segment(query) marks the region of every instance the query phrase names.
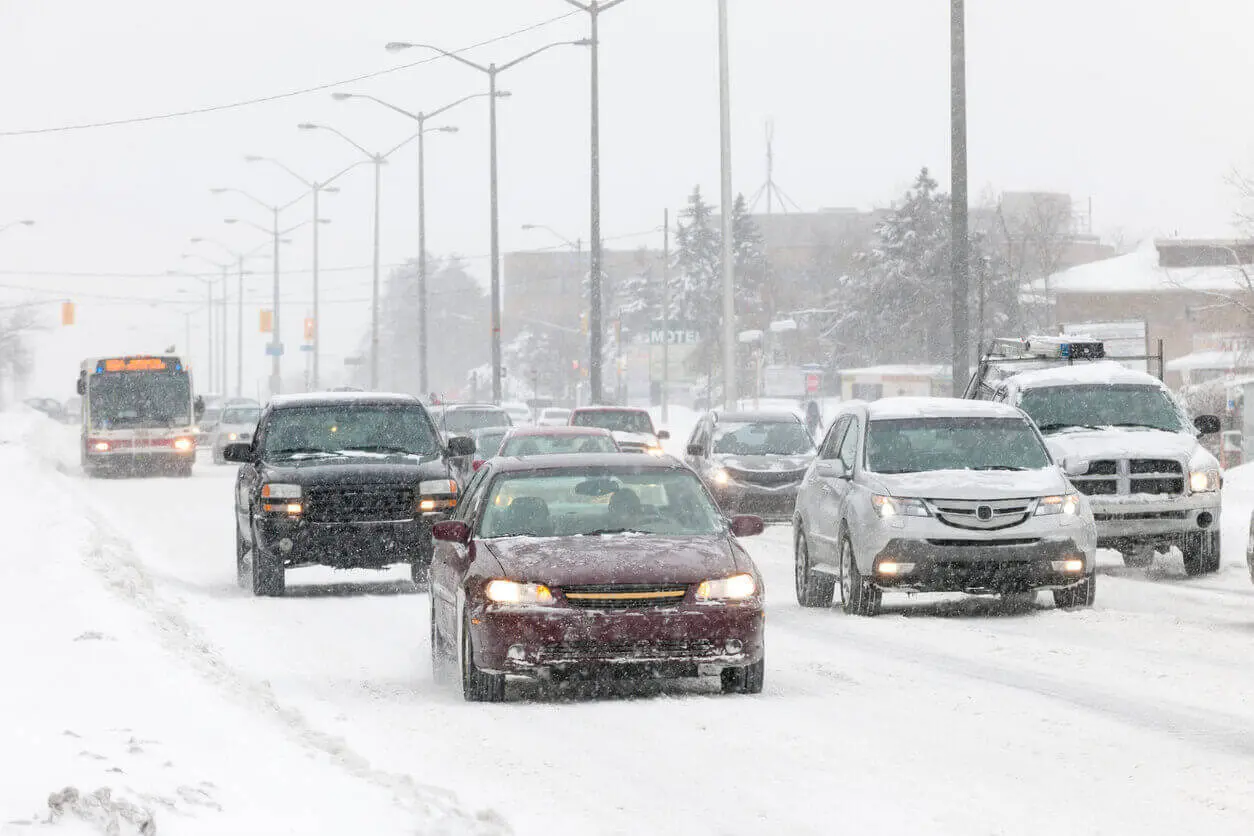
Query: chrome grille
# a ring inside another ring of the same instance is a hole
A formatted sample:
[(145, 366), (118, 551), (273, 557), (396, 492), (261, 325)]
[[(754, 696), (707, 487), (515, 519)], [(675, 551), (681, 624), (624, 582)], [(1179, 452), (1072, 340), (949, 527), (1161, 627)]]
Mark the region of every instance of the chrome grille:
[(541, 656), (544, 661), (570, 661), (595, 658), (628, 658), (651, 659), (674, 657), (696, 657), (717, 655), (720, 647), (708, 639), (668, 639), (643, 641), (617, 640), (603, 642), (579, 641), (542, 645)]
[(1178, 461), (1167, 459), (1122, 459), (1091, 462), (1088, 472), (1071, 480), (1078, 491), (1091, 496), (1122, 496), (1134, 494), (1181, 495), (1185, 490), (1184, 466)]
[(1031, 512), (1033, 505), (1033, 499), (1011, 499), (1007, 500), (973, 501), (963, 500), (934, 500), (929, 503), (933, 514), (943, 523), (952, 527), (976, 530), (996, 530), (1012, 527), (1025, 521)]
[(615, 585), (588, 585), (563, 587), (562, 591), (568, 602), (575, 607), (590, 609), (630, 609), (678, 606), (687, 595), (687, 585), (671, 584), (661, 585), (647, 584)]
[(307, 520), (320, 523), (401, 521), (415, 518), (416, 511), (414, 491), (410, 486), (384, 486), (314, 487), (306, 489), (304, 515)]
[(768, 486), (775, 486), (792, 484), (800, 482), (805, 474), (806, 470), (766, 471), (755, 471), (730, 468), (726, 468), (730, 477), (736, 481), (745, 484)]

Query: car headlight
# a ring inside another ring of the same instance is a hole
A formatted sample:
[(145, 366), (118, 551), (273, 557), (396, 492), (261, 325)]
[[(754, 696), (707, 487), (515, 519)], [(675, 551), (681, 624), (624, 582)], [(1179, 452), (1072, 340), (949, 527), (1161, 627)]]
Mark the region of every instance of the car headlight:
[(1214, 470), (1206, 470), (1204, 471), (1193, 471), (1190, 475), (1190, 485), (1191, 491), (1195, 493), (1212, 492), (1219, 490), (1221, 480), (1219, 472)]
[(194, 449), (195, 445), (193, 439), (185, 437), (177, 438), (173, 443), (174, 448), (178, 451), (182, 452), (186, 452)]
[(924, 503), (920, 499), (900, 498), (883, 495), (872, 495), (872, 504), (881, 518), (905, 517), (929, 517), (930, 513)]
[(299, 499), (302, 495), (301, 485), (282, 483), (268, 483), (262, 486), (261, 497), (269, 499)]
[(228, 433), (228, 440), (233, 442), (239, 440), (239, 434), (234, 432)]
[(696, 600), (701, 601), (726, 600), (746, 600), (757, 593), (757, 584), (755, 579), (752, 575), (745, 573), (734, 575), (723, 579), (709, 580), (701, 582), (696, 593)]
[(646, 448), (646, 452), (651, 455), (658, 456), (664, 455), (664, 450), (660, 444), (652, 444)]
[(730, 474), (725, 468), (716, 468), (711, 471), (711, 480), (717, 484), (724, 485), (730, 481)]
[(489, 601), (500, 604), (517, 604), (550, 605), (555, 601), (550, 589), (542, 584), (521, 583), (503, 579), (495, 579), (488, 582), (485, 588), (485, 594)]
[(431, 480), (419, 482), (419, 493), (424, 496), (439, 495), (450, 495), (458, 493), (458, 487), (455, 480), (447, 479), (440, 480)]
[(1039, 515), (1057, 515), (1061, 514), (1071, 516), (1078, 514), (1081, 499), (1077, 493), (1066, 493), (1068, 494), (1047, 496), (1040, 499), (1035, 514)]

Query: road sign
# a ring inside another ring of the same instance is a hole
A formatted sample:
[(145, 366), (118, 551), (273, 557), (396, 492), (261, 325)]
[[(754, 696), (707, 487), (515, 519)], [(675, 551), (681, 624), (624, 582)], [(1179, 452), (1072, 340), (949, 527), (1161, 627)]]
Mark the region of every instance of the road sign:
[(259, 329), (260, 333), (271, 333), (273, 330), (273, 312), (269, 310), (264, 309), (260, 311), (259, 322)]
[(265, 352), (267, 356), (282, 356), (284, 353), (284, 347), (282, 343), (271, 343), (266, 345)]
[(311, 344), (302, 344), (299, 349), (304, 352), (310, 352), (314, 350), (314, 346)]

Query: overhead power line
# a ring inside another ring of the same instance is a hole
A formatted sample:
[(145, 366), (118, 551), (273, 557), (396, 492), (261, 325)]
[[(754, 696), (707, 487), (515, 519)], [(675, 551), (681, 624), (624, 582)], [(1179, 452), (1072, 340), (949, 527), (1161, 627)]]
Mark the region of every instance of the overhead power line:
[[(176, 111), (133, 117), (30, 129), (0, 131), (0, 137), (10, 137), (61, 133), (159, 121), (238, 109), (282, 100), (318, 92), (379, 77), (409, 69), (444, 59), (446, 55), (437, 55), (414, 62), (372, 72), (337, 81), (324, 83), (301, 89), (229, 103), (191, 108)], [(516, 37), (578, 15), (579, 11), (573, 11), (451, 51), (456, 55)]]

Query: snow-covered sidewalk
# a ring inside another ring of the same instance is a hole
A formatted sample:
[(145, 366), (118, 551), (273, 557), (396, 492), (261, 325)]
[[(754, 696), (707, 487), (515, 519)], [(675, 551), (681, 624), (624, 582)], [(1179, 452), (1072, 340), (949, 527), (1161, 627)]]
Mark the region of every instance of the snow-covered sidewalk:
[[(311, 728), (295, 710), (278, 704), (267, 685), (238, 676), (180, 612), (176, 601), (160, 597), (135, 558), (126, 533), (113, 521), (94, 515), (80, 499), (81, 483), (56, 472), (54, 461), (40, 456), (41, 437), (57, 429), (33, 415), (0, 415), (0, 501), (6, 525), (0, 560), (0, 605), (6, 627), (0, 634), (0, 834), (37, 833), (47, 828), (63, 833), (219, 834), (224, 833), (501, 833), (509, 829), (493, 816), (468, 813), (450, 795), (377, 770), (334, 739)], [(165, 503), (178, 499), (154, 488), (144, 513), (160, 518)]]

